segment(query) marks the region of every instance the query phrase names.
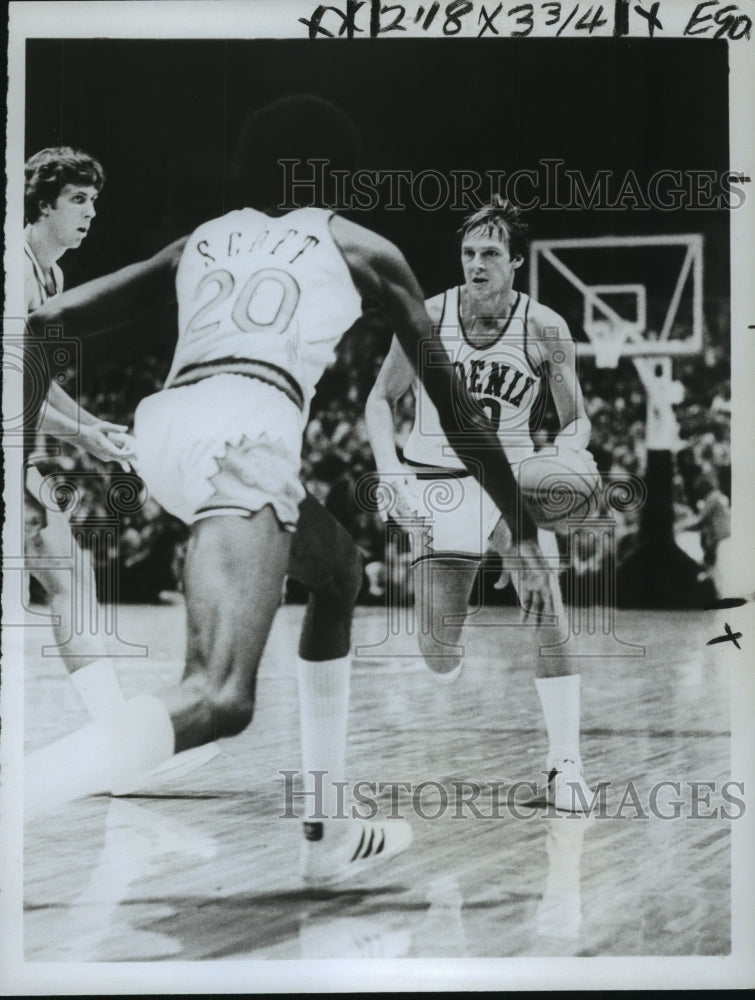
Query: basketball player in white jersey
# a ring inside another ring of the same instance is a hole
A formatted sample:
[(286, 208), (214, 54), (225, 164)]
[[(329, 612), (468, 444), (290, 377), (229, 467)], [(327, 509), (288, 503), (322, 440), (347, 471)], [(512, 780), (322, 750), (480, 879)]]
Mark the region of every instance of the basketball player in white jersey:
[[(472, 395), (490, 415), (515, 475), (522, 461), (535, 453), (530, 431), (531, 413), (547, 383), (561, 424), (555, 443), (561, 457), (588, 447), (590, 428), (575, 370), (575, 348), (563, 318), (513, 287), (526, 247), (526, 229), (518, 209), (500, 198), (466, 219), (461, 230), (461, 255), (464, 283), (426, 301), (427, 311), (448, 353)], [(505, 571), (510, 550), (511, 513), (494, 505), (450, 448), (434, 405), (422, 387), (398, 339), (394, 339), (366, 405), (367, 429), (379, 473), (387, 488), (397, 494), (397, 513), (404, 517), (429, 519), (426, 527), (412, 532), (414, 589), (418, 620), (429, 625), (419, 629), (419, 647), (435, 678), (449, 683), (460, 676), (464, 654), (459, 642), (472, 588), (484, 554), (491, 547), (502, 553)], [(582, 777), (579, 741), (579, 674), (571, 674), (570, 661), (561, 657), (541, 657), (536, 653), (548, 630), (542, 626), (533, 631), (533, 655), (537, 687), (545, 717), (549, 741), (546, 794), (556, 808), (572, 811), (580, 805), (572, 783), (589, 792)], [(415, 418), (400, 460), (396, 450), (393, 407), (411, 387), (416, 397)], [(553, 532), (540, 532), (540, 547), (557, 561), (558, 550)], [(564, 608), (557, 597), (559, 616)]]
[[(293, 561), (299, 580), (326, 597), (320, 608), (309, 606), (302, 636), (298, 669), (303, 760), (310, 797), (303, 843), (303, 874), (314, 881), (336, 878), (405, 849), (412, 837), (405, 821), (334, 820), (337, 783), (343, 780), (350, 669), (348, 627), (333, 629), (326, 613), (328, 594), (346, 574), (330, 565), (340, 555), (318, 531), (299, 479), (302, 435), (314, 390), (341, 337), (361, 316), (363, 298), (377, 304), (412, 357), (432, 333), (417, 282), (399, 251), (386, 240), (327, 211), (309, 206), (283, 215), (247, 207), (211, 221), (149, 260), (74, 290), (29, 324), (34, 337), (45, 322), (59, 322), (74, 336), (98, 333), (174, 295), (178, 300), (179, 334), (173, 363), (163, 391), (141, 402), (135, 418), (138, 467), (155, 498), (191, 526), (185, 573), (188, 638), (186, 670), (181, 683), (152, 696), (134, 698), (104, 726), (94, 724), (27, 759), (26, 806), (29, 817), (73, 797), (111, 789), (132, 773), (146, 770), (179, 751), (243, 731), (252, 718), (257, 669), (280, 599), (283, 578)], [(281, 197), (280, 157), (325, 158), (333, 169), (353, 168), (358, 140), (354, 126), (339, 109), (319, 99), (303, 96), (282, 99), (253, 114), (241, 137), (236, 167), (246, 204), (275, 205)], [(501, 505), (519, 508), (518, 489), (498, 440), (481, 410), (464, 404), (464, 387), (445, 363), (422, 373), (448, 434), (477, 429), (461, 451)], [(519, 538), (526, 603), (537, 611), (554, 611), (551, 581), (532, 520), (524, 513)], [(327, 775), (320, 794), (316, 771)], [(302, 540), (292, 544), (297, 523)]]
[[(124, 701), (105, 638), (100, 634), (79, 635), (73, 625), (74, 605), (84, 596), (85, 607), (96, 600), (94, 575), (89, 552), (82, 550), (77, 554), (77, 573), (56, 566), (55, 560), (70, 556), (74, 541), (66, 514), (45, 505), (39, 497), (43, 479), (34, 461), (45, 458), (44, 454), (33, 455), (27, 448), (25, 480), (25, 553), (36, 564), (30, 572), (44, 589), (52, 615), (52, 628), (61, 656), (92, 718), (101, 717), (111, 706)], [(24, 295), (27, 316), (63, 290), (63, 275), (58, 262), (69, 249), (78, 248), (88, 233), (96, 213), (95, 203), (105, 181), (101, 165), (86, 153), (66, 147), (42, 149), (25, 163)], [(82, 448), (102, 461), (126, 464), (132, 456), (125, 433), (126, 427), (98, 419), (79, 406), (56, 381), (51, 381), (37, 424), (38, 432)]]

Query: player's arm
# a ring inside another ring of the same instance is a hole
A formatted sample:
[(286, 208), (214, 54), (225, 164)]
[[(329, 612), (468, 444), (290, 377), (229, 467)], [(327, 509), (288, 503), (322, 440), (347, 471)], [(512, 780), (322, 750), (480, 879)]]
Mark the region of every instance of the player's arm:
[(414, 369), (407, 359), (395, 335), (365, 405), (365, 420), (368, 438), (374, 455), (378, 472), (382, 475), (398, 474), (403, 471), (396, 452), (395, 439), (394, 412), (396, 403), (407, 392), (414, 380)]
[(39, 430), (43, 433), (62, 439), (85, 450), (102, 461), (118, 461), (124, 468), (128, 468), (128, 460), (134, 457), (131, 439), (127, 433), (128, 426), (99, 419), (82, 407), (53, 380), (50, 387), (39, 424)]
[[(564, 320), (556, 313), (541, 306), (538, 315), (531, 317), (529, 330), (530, 342), (537, 353), (544, 367), (560, 424), (560, 430), (555, 442), (575, 450), (588, 449), (591, 432), (591, 423), (585, 409), (583, 397), (576, 370), (576, 345)], [(543, 335), (544, 328), (548, 329), (548, 337)], [(559, 335), (552, 336), (556, 329)]]
[(123, 268), (113, 273), (80, 285), (53, 298), (31, 314), (27, 321), (27, 331), (34, 339), (43, 339), (46, 327), (63, 327), (69, 336), (84, 337), (107, 332), (152, 309), (175, 302), (175, 273), (188, 236), (174, 242), (149, 259)]
[[(100, 419), (93, 415), (72, 398), (57, 382), (53, 381), (48, 392), (46, 411), (53, 410), (76, 421), (80, 426), (96, 425), (105, 430), (110, 430), (116, 432), (124, 432), (128, 429), (127, 425), (115, 424)], [(42, 426), (40, 430), (46, 430)]]
[(333, 235), (343, 254), (357, 288), (363, 296), (377, 302), (384, 312), (406, 357), (411, 363), (437, 409), (444, 432), (460, 458), (499, 507), (513, 512), (512, 525), (515, 538), (536, 539), (537, 530), (533, 520), (520, 500), (518, 485), (497, 436), (486, 416), (468, 395), (465, 385), (455, 372), (438, 336), (434, 334), (418, 283), (402, 254), (390, 243), (377, 235), (335, 216), (331, 223)]
[(76, 415), (72, 416), (57, 409), (48, 402), (43, 409), (38, 428), (41, 432), (67, 442), (86, 451), (103, 462), (118, 462), (127, 472), (130, 467), (129, 460), (133, 458), (132, 439), (125, 433), (126, 427), (95, 419), (82, 423)]
[(368, 438), (374, 455), (376, 467), (384, 488), (393, 496), (395, 503), (392, 509), (395, 514), (406, 517), (417, 516), (418, 505), (409, 485), (410, 479), (397, 454), (395, 436), (394, 412), (396, 403), (407, 391), (414, 382), (414, 369), (407, 359), (397, 339), (393, 336), (390, 348), (365, 405), (365, 420)]
[(24, 372), (25, 427), (35, 428), (39, 420), (40, 410), (48, 395), (52, 370), (49, 355), (57, 346), (58, 337), (47, 339), (45, 330), (65, 328), (67, 336), (78, 338), (106, 332), (122, 325), (134, 317), (175, 301), (175, 275), (187, 236), (165, 248), (148, 260), (86, 283), (52, 298), (28, 316), (25, 327)]
[[(366, 403), (365, 418), (368, 435), (379, 473), (395, 473), (403, 470), (396, 454), (394, 416), (395, 406), (415, 381), (415, 372), (395, 335)], [(441, 317), (443, 296), (436, 296), (425, 303), (426, 310), (432, 323), (437, 324)]]

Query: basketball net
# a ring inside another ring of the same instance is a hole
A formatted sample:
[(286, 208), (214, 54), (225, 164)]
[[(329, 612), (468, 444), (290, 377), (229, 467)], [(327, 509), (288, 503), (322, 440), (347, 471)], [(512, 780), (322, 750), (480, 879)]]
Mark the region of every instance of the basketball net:
[(615, 369), (621, 356), (623, 347), (629, 337), (631, 330), (631, 324), (625, 323), (615, 323), (607, 319), (595, 319), (584, 327), (594, 348), (596, 367), (606, 369)]

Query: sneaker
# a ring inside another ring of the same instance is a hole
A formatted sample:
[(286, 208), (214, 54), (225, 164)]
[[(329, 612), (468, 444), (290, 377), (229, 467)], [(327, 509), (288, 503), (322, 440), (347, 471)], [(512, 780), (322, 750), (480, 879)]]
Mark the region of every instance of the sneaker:
[(216, 743), (208, 743), (187, 750), (174, 755), (147, 773), (133, 776), (111, 789), (111, 795), (116, 796), (129, 795), (166, 779), (181, 777), (192, 772), (217, 757), (221, 751)]
[(560, 811), (579, 813), (589, 812), (594, 793), (587, 784), (582, 773), (581, 761), (566, 759), (550, 765), (547, 782), (546, 797), (548, 803)]
[(405, 820), (375, 821), (347, 820), (342, 821), (333, 820), (321, 822), (305, 822), (301, 861), (302, 877), (307, 884), (323, 885), (359, 874), (376, 864), (400, 853), (410, 846), (413, 838), (411, 827)]

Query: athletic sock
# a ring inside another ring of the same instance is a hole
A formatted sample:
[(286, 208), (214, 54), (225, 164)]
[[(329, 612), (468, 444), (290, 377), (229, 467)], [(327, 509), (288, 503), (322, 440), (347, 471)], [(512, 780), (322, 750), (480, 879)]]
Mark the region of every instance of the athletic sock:
[[(297, 659), (301, 742), (305, 792), (315, 792), (319, 786), (322, 790), (321, 809), (325, 817), (338, 817), (338, 790), (333, 783), (344, 780), (351, 662), (349, 656), (337, 659), (318, 662)], [(306, 814), (315, 820), (318, 800), (310, 796), (306, 800)], [(312, 770), (326, 772), (320, 779), (311, 775)]]
[(125, 701), (123, 693), (112, 660), (100, 658), (73, 672), (71, 678), (91, 716), (95, 721), (102, 718)]
[(580, 752), (580, 674), (544, 678), (536, 678), (535, 682), (543, 711), (549, 743), (548, 766), (563, 760), (581, 761)]
[(156, 697), (144, 695), (125, 701), (111, 712), (107, 720), (97, 721), (27, 756), (25, 763), (25, 816), (28, 821), (45, 812), (52, 811), (77, 798), (110, 791), (113, 785), (121, 783), (130, 775), (147, 771), (170, 757), (174, 753), (175, 737), (170, 716), (163, 702)]

